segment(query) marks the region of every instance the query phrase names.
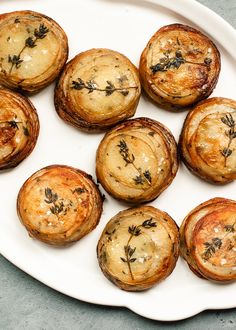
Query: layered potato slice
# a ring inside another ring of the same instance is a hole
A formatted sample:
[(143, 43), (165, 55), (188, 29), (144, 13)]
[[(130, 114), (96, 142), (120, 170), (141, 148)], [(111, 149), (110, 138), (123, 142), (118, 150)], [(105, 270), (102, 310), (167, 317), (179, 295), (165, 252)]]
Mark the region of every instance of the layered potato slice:
[(139, 79), (138, 71), (128, 58), (121, 54), (115, 51), (107, 49), (92, 49), (79, 54), (70, 61), (66, 66), (62, 74), (55, 90), (55, 106), (58, 113), (61, 118), (68, 123), (81, 129), (88, 131), (101, 131), (113, 126), (117, 123), (134, 115), (140, 97), (141, 89)]
[(60, 26), (51, 18), (36, 12), (25, 10), (27, 11), (16, 11), (0, 15), (0, 42), (1, 46), (0, 51), (0, 84), (6, 87), (31, 94), (37, 92), (48, 85), (58, 76), (68, 57), (68, 43), (66, 34)]
[(150, 201), (156, 198), (163, 190), (167, 188), (174, 178), (178, 168), (178, 163), (176, 143), (174, 137), (168, 129), (158, 122), (147, 118), (136, 118), (138, 119), (129, 120), (118, 125), (106, 134), (98, 147), (96, 159), (96, 172), (98, 180), (109, 194), (118, 199), (133, 203)]
[(0, 170), (11, 168), (16, 166), (30, 154), (34, 148), (39, 134), (39, 119), (35, 108), (29, 99), (17, 93), (4, 88), (0, 88)]
[(219, 281), (230, 281), (236, 279), (236, 221), (235, 217), (236, 211), (236, 203), (235, 201), (223, 198), (215, 198), (201, 204), (188, 214), (181, 225), (180, 230), (180, 247), (181, 253), (192, 271), (199, 276), (210, 280)]
[(97, 245), (97, 252), (99, 265), (102, 271), (107, 278), (123, 290), (132, 291), (141, 291), (150, 288), (162, 280), (169, 276), (175, 267), (179, 254), (179, 234), (177, 225), (174, 221), (167, 213), (150, 206), (142, 206), (144, 207), (133, 208), (120, 212), (111, 219), (105, 227)]
[(17, 202), (17, 209), (19, 217), (22, 223), (26, 228), (30, 236), (48, 244), (58, 246), (63, 246), (79, 240), (95, 228), (99, 222), (102, 210), (103, 199), (96, 185), (93, 181), (91, 176), (82, 171), (69, 166), (57, 165), (54, 165), (44, 168), (33, 174), (23, 185), (19, 192)]
[(140, 63), (140, 74), (142, 86), (148, 95), (156, 102), (164, 108), (175, 110), (190, 106), (201, 100), (206, 98), (211, 94), (217, 83), (221, 67), (220, 54), (215, 44), (206, 36), (199, 31), (186, 25), (178, 24), (172, 24), (160, 28), (153, 36), (148, 43), (141, 56)]
[(189, 113), (185, 121), (180, 138), (179, 144), (181, 156), (187, 167), (195, 174), (203, 179), (214, 183), (221, 184), (229, 182), (236, 179), (236, 101), (229, 99), (217, 97), (202, 101)]

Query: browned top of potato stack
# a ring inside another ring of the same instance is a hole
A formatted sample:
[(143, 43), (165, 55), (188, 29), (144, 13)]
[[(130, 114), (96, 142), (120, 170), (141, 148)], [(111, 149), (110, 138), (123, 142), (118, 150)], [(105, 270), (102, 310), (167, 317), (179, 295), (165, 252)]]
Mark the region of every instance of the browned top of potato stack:
[(226, 183), (236, 179), (236, 101), (224, 98), (211, 98), (201, 102), (188, 114), (183, 127), (179, 144), (182, 158), (189, 169), (195, 174), (206, 180), (215, 183)]
[(102, 210), (102, 197), (96, 185), (92, 180), (91, 176), (82, 171), (69, 166), (57, 165), (53, 165), (42, 169), (33, 174), (23, 185), (18, 195), (17, 206), (18, 214), (21, 221), (31, 236), (46, 243), (57, 246), (65, 245), (77, 241), (95, 228), (99, 221)]
[(30, 100), (15, 92), (6, 89), (0, 88), (0, 170), (11, 168), (16, 166), (30, 154), (34, 148), (39, 134), (39, 122), (36, 110)]
[(136, 68), (127, 57), (115, 51), (107, 49), (92, 49), (79, 54), (67, 64), (62, 74), (55, 90), (55, 106), (58, 113), (61, 118), (70, 124), (85, 130), (104, 130), (123, 120), (128, 118), (134, 115), (140, 96), (141, 90), (138, 73)]
[(188, 214), (181, 225), (180, 229), (181, 241), (181, 253), (182, 255), (188, 263), (190, 268), (199, 276), (210, 280), (221, 281), (228, 281), (236, 279), (236, 221), (235, 217), (236, 211), (236, 202), (228, 199), (220, 198), (215, 198), (201, 204)]
[(137, 208), (129, 209), (119, 213), (110, 220), (106, 226), (102, 234), (98, 243), (97, 250), (99, 264), (105, 276), (123, 290), (132, 291), (140, 291), (150, 288), (168, 276), (174, 270), (179, 254), (179, 235), (178, 228), (174, 221), (168, 214), (153, 207), (147, 206)]
[(6, 87), (31, 94), (37, 92), (48, 85), (58, 76), (68, 57), (68, 43), (66, 34), (60, 26), (52, 19), (42, 14), (36, 12), (25, 10), (27, 11), (16, 11), (0, 15), (0, 80), (0, 84)]
[(192, 105), (198, 101), (207, 98), (212, 92), (218, 80), (221, 66), (219, 51), (213, 42), (199, 31), (186, 25), (178, 24), (173, 24), (162, 27), (155, 33), (148, 43), (141, 56), (140, 63), (140, 73), (142, 85), (149, 96), (164, 108), (173, 109), (183, 108)]
[(107, 133), (98, 147), (96, 161), (96, 171), (98, 179), (105, 189), (109, 193), (115, 198), (129, 202), (146, 202), (154, 199), (165, 189), (169, 186), (176, 174), (178, 167), (177, 150), (175, 140), (171, 133), (168, 129), (158, 122), (147, 118), (139, 118), (123, 122)]

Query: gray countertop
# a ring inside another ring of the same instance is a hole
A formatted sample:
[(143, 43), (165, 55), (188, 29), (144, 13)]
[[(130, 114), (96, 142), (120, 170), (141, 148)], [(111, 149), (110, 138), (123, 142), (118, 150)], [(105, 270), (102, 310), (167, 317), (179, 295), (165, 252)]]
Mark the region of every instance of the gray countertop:
[[(116, 308), (94, 305), (76, 300), (59, 293), (35, 280), (14, 266), (0, 255), (0, 330), (19, 329), (43, 329), (47, 330), (54, 329), (124, 329), (205, 329), (236, 329), (236, 309), (212, 311), (206, 311), (191, 318), (183, 321), (166, 323), (149, 320), (142, 317), (124, 308)], [(198, 1), (214, 10), (235, 27), (236, 27), (236, 0), (198, 0)]]

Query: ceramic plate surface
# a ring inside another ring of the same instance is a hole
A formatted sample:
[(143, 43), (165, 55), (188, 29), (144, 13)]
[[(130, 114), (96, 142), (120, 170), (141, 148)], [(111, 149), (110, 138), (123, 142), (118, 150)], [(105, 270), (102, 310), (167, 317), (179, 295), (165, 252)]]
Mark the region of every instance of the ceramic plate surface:
[[(107, 280), (100, 271), (96, 257), (96, 244), (106, 222), (119, 211), (128, 207), (108, 196), (104, 204), (104, 212), (99, 225), (93, 232), (74, 245), (66, 248), (53, 248), (29, 238), (28, 234), (17, 218), (16, 209), (16, 198), (21, 185), (32, 173), (45, 166), (52, 164), (65, 164), (77, 167), (95, 176), (95, 151), (104, 134), (86, 134), (67, 125), (59, 119), (54, 109), (53, 100), (53, 85), (31, 98), (38, 111), (41, 125), (39, 140), (33, 153), (15, 169), (0, 173), (1, 190), (0, 195), (0, 252), (15, 265), (47, 285), (72, 297), (92, 303), (117, 306), (124, 306), (145, 317), (158, 320), (176, 320), (186, 318), (206, 309), (212, 309), (236, 307), (235, 293), (236, 284), (219, 285), (200, 279), (193, 274), (183, 260), (179, 259), (176, 268), (170, 277), (152, 289), (141, 293), (130, 293), (122, 291)], [(137, 65), (142, 51), (151, 36), (163, 25), (178, 22), (187, 24), (199, 29), (213, 39), (221, 52), (222, 60), (222, 69), (217, 87), (212, 96), (235, 98), (236, 82), (236, 60), (235, 56), (236, 42), (236, 31), (221, 18), (211, 11), (193, 0), (156, 1), (118, 0), (1, 0), (0, 9), (2, 13), (17, 10), (34, 10), (52, 17), (61, 25), (68, 35), (70, 48), (70, 58), (82, 51), (96, 47), (110, 48), (125, 54)], [(215, 186), (204, 182), (190, 174), (182, 164), (178, 174), (169, 188), (151, 204), (167, 212), (180, 224), (185, 215), (199, 203), (216, 196), (236, 199), (236, 182), (225, 186)], [(141, 98), (135, 117), (146, 116), (157, 120), (169, 127), (177, 140), (187, 112), (171, 113), (160, 109), (145, 98)]]

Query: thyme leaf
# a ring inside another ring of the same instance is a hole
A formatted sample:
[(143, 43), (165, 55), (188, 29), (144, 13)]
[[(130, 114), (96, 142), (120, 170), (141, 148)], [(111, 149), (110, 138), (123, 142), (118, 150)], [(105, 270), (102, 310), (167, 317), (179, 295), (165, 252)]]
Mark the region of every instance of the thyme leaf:
[(53, 189), (51, 189), (47, 187), (46, 189), (45, 187), (45, 195), (46, 199), (44, 201), (48, 204), (56, 202), (58, 200), (58, 196), (56, 192), (55, 194), (52, 190)]
[(20, 57), (20, 55), (8, 55), (8, 63), (10, 63), (18, 69), (23, 61)]
[(133, 179), (136, 185), (140, 185), (138, 184), (143, 185), (145, 182), (145, 180), (142, 175), (139, 175), (134, 178)]
[(156, 227), (157, 226), (156, 222), (153, 222), (153, 218), (151, 218), (146, 220), (142, 223), (142, 227), (149, 229), (149, 228)]
[(139, 236), (141, 233), (141, 229), (138, 227), (133, 225), (129, 227), (128, 230), (129, 233), (134, 236)]
[(36, 38), (37, 39), (42, 39), (46, 37), (46, 35), (49, 31), (49, 30), (44, 24), (40, 24), (39, 28), (34, 30), (34, 35)]
[(30, 135), (29, 132), (28, 128), (24, 126), (23, 127), (23, 132), (25, 136), (29, 136)]
[(85, 188), (77, 187), (79, 188), (75, 188), (72, 192), (73, 193), (81, 194), (87, 191), (86, 190)]
[(225, 225), (224, 228), (226, 232), (233, 233), (235, 232), (235, 230), (234, 226), (235, 224), (232, 225)]
[(145, 170), (145, 172), (143, 174), (146, 179), (151, 183), (152, 179), (151, 174), (149, 170)]

